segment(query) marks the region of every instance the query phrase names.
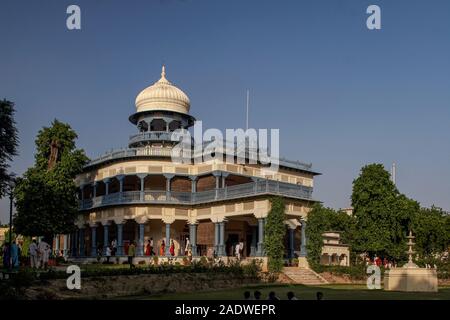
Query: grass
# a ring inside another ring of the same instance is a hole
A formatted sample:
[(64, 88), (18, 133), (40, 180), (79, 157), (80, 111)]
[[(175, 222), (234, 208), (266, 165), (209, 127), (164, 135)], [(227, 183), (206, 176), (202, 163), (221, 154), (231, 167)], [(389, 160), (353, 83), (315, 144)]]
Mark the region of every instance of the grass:
[(440, 287), (438, 293), (418, 293), (396, 292), (391, 292), (380, 290), (368, 290), (365, 285), (349, 285), (345, 284), (339, 285), (333, 285), (314, 286), (294, 285), (256, 285), (233, 289), (203, 292), (179, 293), (150, 296), (128, 297), (131, 299), (154, 300), (242, 300), (244, 292), (248, 290), (253, 294), (253, 291), (259, 290), (262, 294), (264, 300), (270, 291), (275, 291), (278, 297), (283, 300), (287, 299), (286, 296), (288, 291), (293, 291), (299, 300), (316, 300), (316, 292), (321, 291), (324, 295), (324, 299), (331, 300), (450, 300), (450, 287)]

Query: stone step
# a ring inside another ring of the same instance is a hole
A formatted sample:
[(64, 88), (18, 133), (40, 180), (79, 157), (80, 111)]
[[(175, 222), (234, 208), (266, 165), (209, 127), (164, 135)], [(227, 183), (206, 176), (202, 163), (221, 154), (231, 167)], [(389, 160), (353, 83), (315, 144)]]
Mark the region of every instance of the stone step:
[(325, 279), (310, 269), (294, 267), (284, 267), (283, 272), (293, 283), (311, 285), (320, 285), (329, 283)]

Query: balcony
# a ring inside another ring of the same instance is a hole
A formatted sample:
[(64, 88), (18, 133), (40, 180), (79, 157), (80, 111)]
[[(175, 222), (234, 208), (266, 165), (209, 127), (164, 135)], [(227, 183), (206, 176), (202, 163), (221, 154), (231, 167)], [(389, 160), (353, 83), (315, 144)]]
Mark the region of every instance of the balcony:
[(145, 132), (134, 135), (131, 136), (129, 140), (129, 145), (133, 145), (140, 142), (155, 141), (153, 142), (164, 141), (171, 141), (171, 138), (172, 132), (164, 131), (153, 131), (151, 132)]
[(85, 210), (107, 206), (115, 205), (134, 204), (174, 204), (193, 205), (225, 200), (229, 200), (262, 195), (277, 195), (285, 197), (314, 201), (312, 198), (312, 187), (309, 187), (270, 180), (259, 180), (254, 182), (194, 193), (188, 192), (158, 191), (133, 191), (114, 193), (89, 199), (79, 200), (79, 210)]

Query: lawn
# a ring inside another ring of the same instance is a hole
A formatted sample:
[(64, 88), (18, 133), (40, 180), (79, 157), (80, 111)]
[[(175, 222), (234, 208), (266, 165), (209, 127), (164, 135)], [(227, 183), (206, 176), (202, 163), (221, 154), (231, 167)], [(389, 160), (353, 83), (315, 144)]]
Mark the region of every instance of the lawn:
[(129, 297), (132, 299), (138, 299), (149, 300), (153, 299), (170, 300), (242, 300), (244, 291), (249, 291), (253, 293), (254, 290), (259, 290), (262, 294), (264, 300), (270, 291), (275, 291), (278, 297), (283, 300), (287, 299), (286, 296), (288, 291), (293, 291), (299, 300), (315, 300), (317, 290), (324, 294), (324, 299), (331, 300), (450, 300), (450, 287), (440, 287), (438, 293), (419, 293), (391, 292), (380, 290), (369, 290), (363, 285), (329, 285), (317, 286), (291, 285), (255, 285), (236, 289), (231, 289), (216, 291), (169, 294), (151, 296)]

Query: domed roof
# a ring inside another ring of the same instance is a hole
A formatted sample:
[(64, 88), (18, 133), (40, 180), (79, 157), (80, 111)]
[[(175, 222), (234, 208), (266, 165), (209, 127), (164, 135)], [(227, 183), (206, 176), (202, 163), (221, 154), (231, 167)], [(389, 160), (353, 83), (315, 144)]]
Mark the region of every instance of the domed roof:
[(135, 103), (138, 112), (146, 111), (161, 110), (173, 111), (186, 114), (189, 113), (190, 105), (190, 101), (187, 95), (181, 90), (168, 81), (165, 76), (165, 65), (162, 68), (161, 78), (157, 82), (141, 91), (136, 98)]

